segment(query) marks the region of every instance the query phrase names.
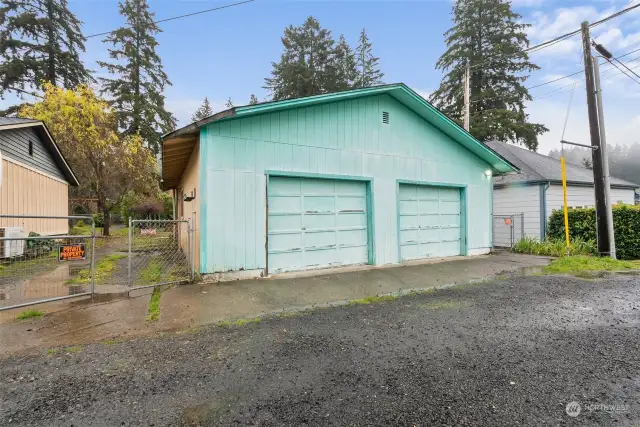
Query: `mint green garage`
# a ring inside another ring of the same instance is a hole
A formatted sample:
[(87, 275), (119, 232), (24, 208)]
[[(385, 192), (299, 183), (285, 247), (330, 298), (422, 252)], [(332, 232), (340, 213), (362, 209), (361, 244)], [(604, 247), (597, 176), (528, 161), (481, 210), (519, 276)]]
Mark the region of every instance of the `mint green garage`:
[(195, 223), (195, 259), (200, 272), (224, 278), (253, 277), (282, 272), (361, 264), (380, 265), (400, 263), (409, 260), (489, 253), (492, 243), (492, 175), (517, 171), (515, 167), (466, 132), (403, 83), (295, 99), (231, 108), (164, 136), (162, 170), (163, 188), (174, 190), (178, 215)]

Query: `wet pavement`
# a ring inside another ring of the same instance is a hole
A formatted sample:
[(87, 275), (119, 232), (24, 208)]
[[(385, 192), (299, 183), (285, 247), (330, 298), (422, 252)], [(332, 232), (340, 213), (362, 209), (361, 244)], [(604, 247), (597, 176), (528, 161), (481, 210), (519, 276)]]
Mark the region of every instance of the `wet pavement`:
[(139, 426), (421, 426), (444, 425), (483, 426), (545, 425), (640, 426), (640, 276), (617, 276), (587, 280), (566, 277), (538, 276), (505, 278), (440, 289), (373, 304), (356, 304), (271, 317), (241, 326), (210, 326), (165, 335), (24, 354), (0, 360), (0, 425), (35, 426)]
[(349, 301), (380, 295), (401, 295), (412, 291), (488, 279), (507, 272), (511, 274), (537, 269), (549, 263), (549, 258), (504, 253), (497, 255), (452, 259), (440, 262), (413, 263), (407, 266), (380, 268), (351, 268), (327, 270), (311, 275), (307, 273), (293, 273), (267, 279), (214, 283), (201, 283), (174, 287), (162, 293), (159, 322), (148, 324), (146, 318), (151, 289), (118, 294), (101, 295), (93, 300), (77, 300), (37, 305), (32, 307), (47, 314), (43, 317), (19, 322), (13, 320), (23, 309), (0, 312), (0, 357), (29, 350), (65, 345), (82, 344), (110, 339), (121, 339), (141, 336), (159, 332), (182, 330), (226, 320), (260, 316), (276, 312), (304, 310), (309, 308), (345, 304)]

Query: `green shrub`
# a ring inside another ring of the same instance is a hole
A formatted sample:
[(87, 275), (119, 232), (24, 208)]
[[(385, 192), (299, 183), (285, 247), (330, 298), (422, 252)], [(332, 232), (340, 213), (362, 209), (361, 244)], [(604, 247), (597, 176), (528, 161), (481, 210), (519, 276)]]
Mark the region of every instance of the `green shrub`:
[[(618, 204), (613, 207), (614, 230), (616, 251), (618, 259), (640, 259), (640, 206)], [(583, 208), (575, 209), (568, 209), (569, 231), (571, 241), (578, 238), (584, 241), (596, 241), (596, 221), (595, 208)], [(564, 239), (564, 215), (562, 210), (554, 210), (549, 219), (547, 233), (548, 239)]]
[(104, 215), (103, 213), (93, 214), (93, 218), (96, 227), (103, 227), (104, 225)]
[[(561, 257), (567, 255), (567, 249), (564, 239), (549, 239), (544, 241), (540, 241), (536, 238), (525, 236), (513, 246), (512, 251), (526, 254)], [(593, 241), (585, 241), (579, 238), (577, 238), (571, 241), (568, 251), (570, 255), (590, 255), (595, 254), (595, 245)]]

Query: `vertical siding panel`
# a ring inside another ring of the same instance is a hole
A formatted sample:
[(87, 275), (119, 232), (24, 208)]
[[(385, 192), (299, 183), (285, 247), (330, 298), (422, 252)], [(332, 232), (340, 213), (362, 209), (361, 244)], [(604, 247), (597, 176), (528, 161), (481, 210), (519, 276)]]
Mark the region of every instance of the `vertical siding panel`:
[(233, 225), (230, 229), (233, 233), (234, 244), (233, 261), (229, 268), (235, 270), (246, 269), (246, 239), (246, 218), (248, 218), (248, 214), (245, 203), (245, 175), (244, 171), (235, 171), (233, 191)]
[(258, 268), (256, 262), (255, 251), (250, 249), (260, 245), (256, 238), (255, 227), (255, 217), (258, 215), (256, 202), (258, 197), (257, 197), (255, 185), (255, 174), (251, 172), (246, 172), (244, 175), (244, 206), (246, 214), (244, 225), (245, 231), (244, 246), (243, 246), (245, 262), (244, 268), (247, 270)]

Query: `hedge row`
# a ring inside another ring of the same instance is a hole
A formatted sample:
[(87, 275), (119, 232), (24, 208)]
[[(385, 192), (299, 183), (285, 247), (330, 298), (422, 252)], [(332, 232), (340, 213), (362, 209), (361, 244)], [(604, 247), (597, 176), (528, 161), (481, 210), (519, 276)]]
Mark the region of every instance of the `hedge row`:
[[(616, 254), (619, 259), (640, 259), (640, 206), (624, 205), (614, 205), (613, 210), (614, 227)], [(596, 241), (596, 221), (595, 208), (572, 208), (568, 211), (570, 239), (579, 238), (585, 241)], [(564, 239), (564, 217), (563, 210), (553, 210), (548, 222), (547, 235), (548, 239)]]

